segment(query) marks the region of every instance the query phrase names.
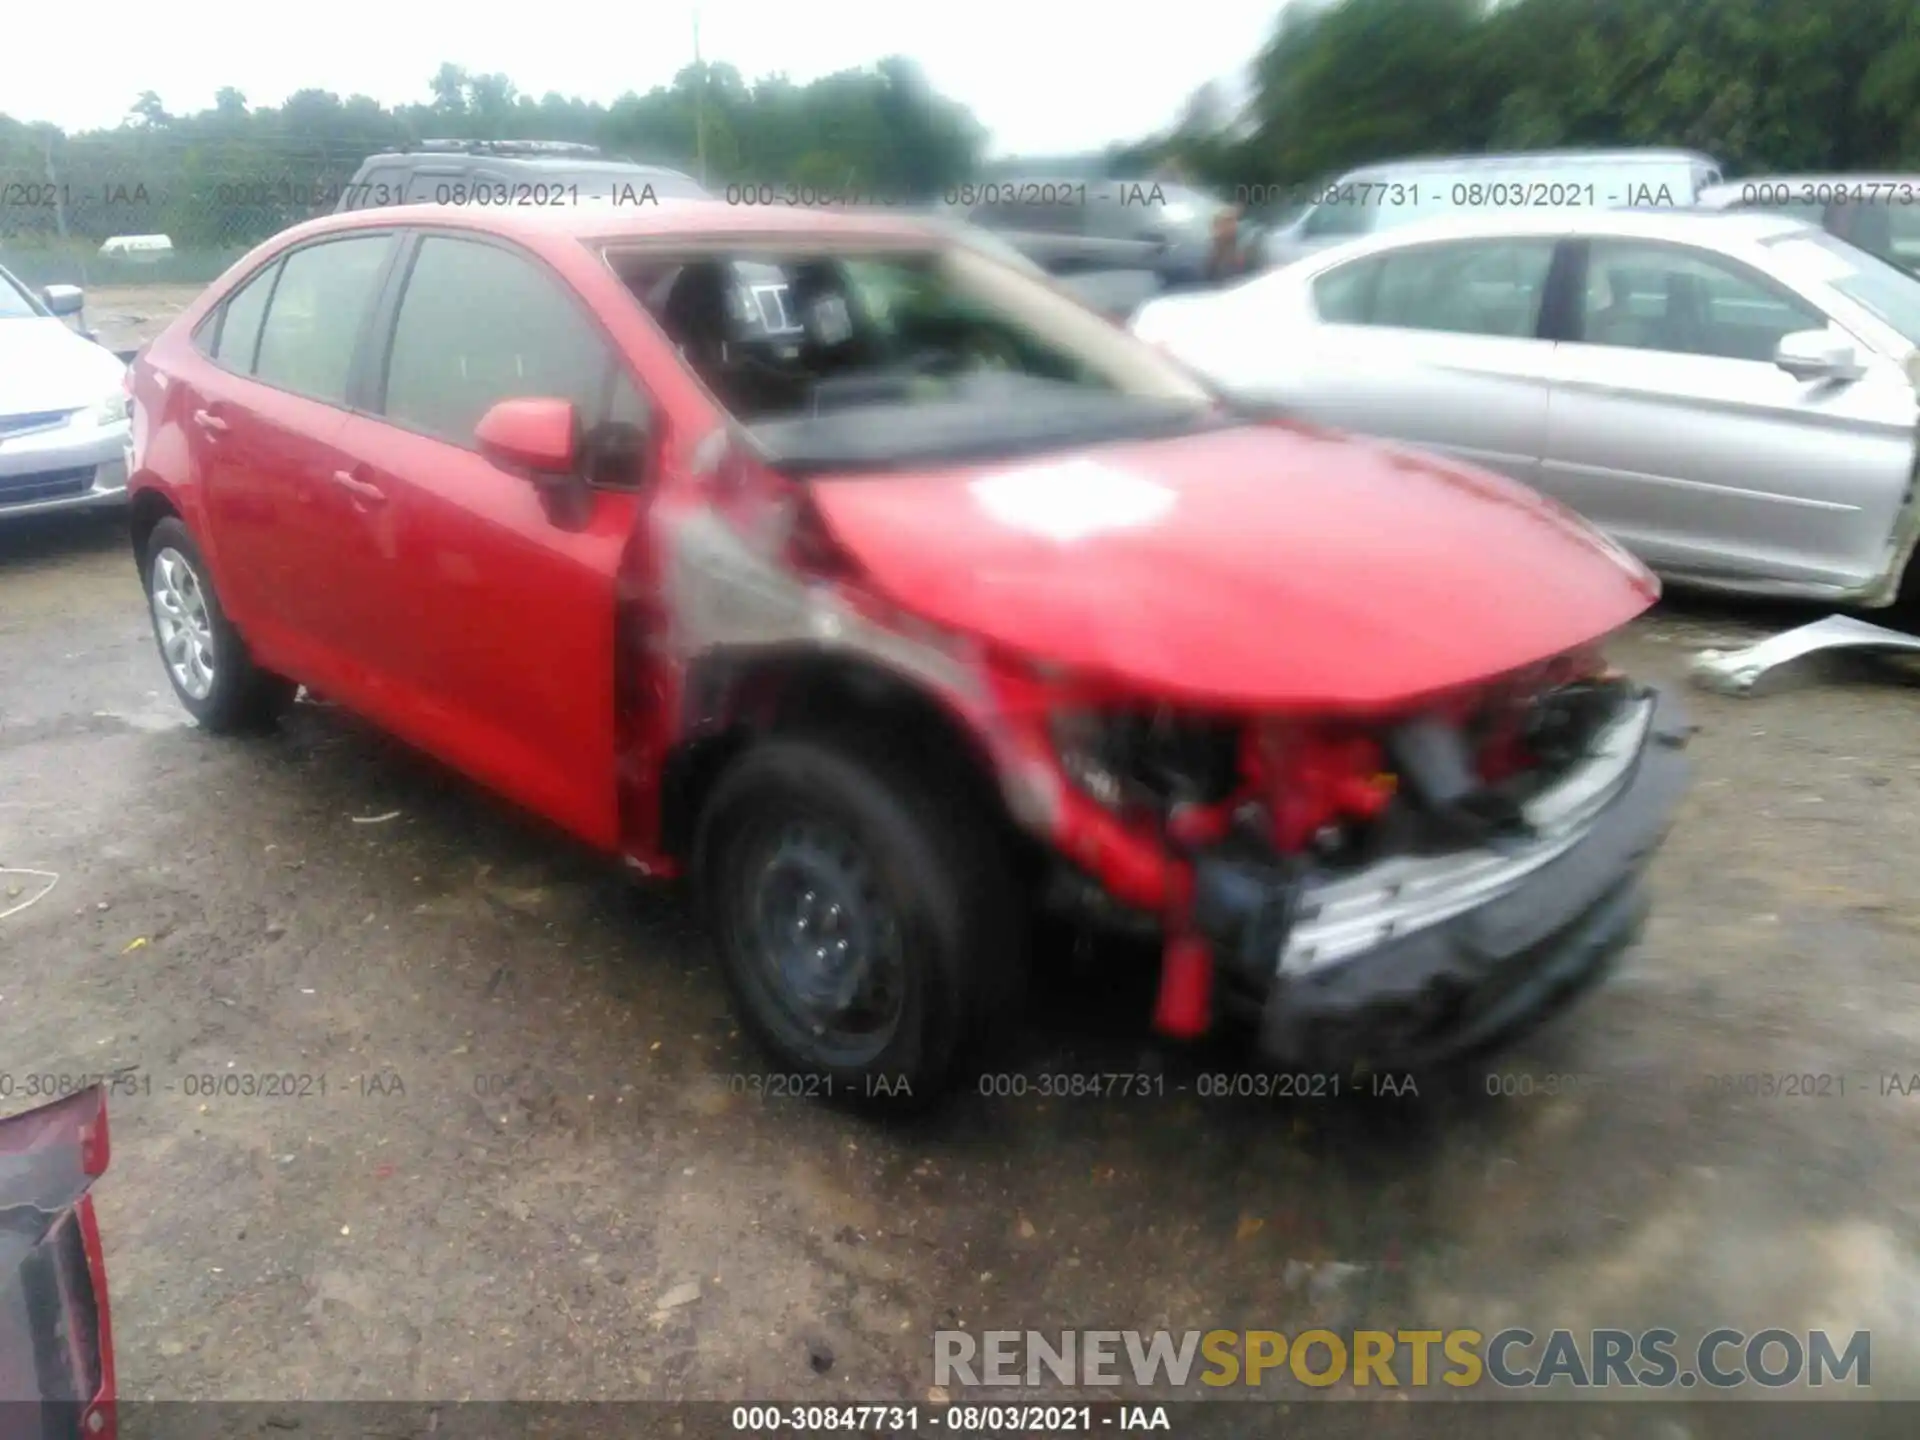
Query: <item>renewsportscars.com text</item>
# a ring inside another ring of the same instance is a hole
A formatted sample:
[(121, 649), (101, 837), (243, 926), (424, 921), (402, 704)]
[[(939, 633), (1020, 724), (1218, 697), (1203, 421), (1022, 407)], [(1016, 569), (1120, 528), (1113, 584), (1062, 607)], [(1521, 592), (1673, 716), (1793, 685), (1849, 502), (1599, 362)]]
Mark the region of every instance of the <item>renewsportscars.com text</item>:
[(1497, 1386), (1512, 1389), (1713, 1388), (1848, 1385), (1866, 1389), (1871, 1383), (1871, 1333), (1863, 1332), (1715, 1329), (1686, 1344), (1675, 1330), (1556, 1329), (1539, 1334), (1517, 1326), (1488, 1335), (1473, 1329), (1246, 1331), (1039, 1331), (934, 1332), (934, 1384), (942, 1387), (1003, 1386), (1250, 1386), (1285, 1377), (1304, 1385), (1396, 1388)]

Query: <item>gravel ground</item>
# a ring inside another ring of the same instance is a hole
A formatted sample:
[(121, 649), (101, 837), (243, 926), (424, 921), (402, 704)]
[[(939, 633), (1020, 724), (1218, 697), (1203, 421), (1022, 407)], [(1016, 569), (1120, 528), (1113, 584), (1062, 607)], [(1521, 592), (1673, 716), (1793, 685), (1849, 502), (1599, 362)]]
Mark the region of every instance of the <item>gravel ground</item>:
[[(0, 864), (57, 872), (52, 893), (0, 924), (0, 1112), (23, 1108), (32, 1076), (125, 1070), (112, 1101), (114, 1165), (97, 1189), (109, 1254), (122, 1394), (150, 1398), (922, 1398), (931, 1383), (931, 1332), (941, 1328), (1417, 1326), (1871, 1328), (1876, 1394), (1920, 1393), (1920, 1096), (1886, 1092), (1920, 1069), (1911, 840), (1920, 819), (1920, 693), (1894, 675), (1857, 675), (1745, 702), (1695, 694), (1697, 784), (1656, 870), (1657, 912), (1647, 939), (1610, 985), (1498, 1064), (1515, 1093), (1301, 1101), (1201, 1099), (1202, 1078), (1240, 1063), (1232, 1042), (1182, 1051), (1146, 1034), (1151, 979), (1109, 953), (1052, 966), (1031, 1011), (1017, 1069), (1031, 1093), (1060, 1073), (1151, 1072), (1159, 1096), (1081, 1100), (972, 1096), (916, 1126), (887, 1128), (764, 1092), (680, 896), (639, 888), (518, 814), (329, 709), (304, 706), (271, 738), (222, 741), (191, 728), (166, 687), (117, 520), (0, 528)], [(1783, 617), (1693, 610), (1650, 617), (1622, 647), (1631, 667), (1677, 680), (1693, 647), (1748, 639)], [(1838, 1076), (1811, 1099), (1745, 1094), (1709, 1076)]]
[(101, 285), (87, 289), (85, 319), (103, 345), (115, 351), (134, 350), (156, 336), (202, 291), (202, 286), (187, 284), (144, 285)]

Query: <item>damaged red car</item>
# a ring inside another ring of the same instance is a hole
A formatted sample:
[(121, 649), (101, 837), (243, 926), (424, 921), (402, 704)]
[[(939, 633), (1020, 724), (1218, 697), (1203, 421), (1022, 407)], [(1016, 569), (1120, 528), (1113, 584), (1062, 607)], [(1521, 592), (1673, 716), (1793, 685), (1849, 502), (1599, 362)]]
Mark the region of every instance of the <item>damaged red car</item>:
[(705, 895), (720, 965), (743, 1022), (784, 1067), (829, 1078), (842, 1094), (937, 1093), (1018, 1013), (1036, 906), (1056, 904), (1157, 930), (1164, 944), (1156, 1025), (1180, 1037), (1243, 1014), (1275, 1060), (1321, 1066), (1438, 1060), (1506, 1037), (1586, 986), (1637, 932), (1644, 871), (1683, 785), (1682, 726), (1668, 699), (1608, 669), (1601, 646), (1658, 595), (1646, 570), (1567, 512), (1487, 473), (1234, 410), (1184, 370), (1026, 269), (903, 216), (782, 212), (691, 202), (653, 207), (401, 208), (314, 220), (267, 242), (218, 281), (134, 364), (133, 544), (167, 672), (183, 704), (212, 731), (263, 724), (308, 685), (651, 877), (690, 874)]

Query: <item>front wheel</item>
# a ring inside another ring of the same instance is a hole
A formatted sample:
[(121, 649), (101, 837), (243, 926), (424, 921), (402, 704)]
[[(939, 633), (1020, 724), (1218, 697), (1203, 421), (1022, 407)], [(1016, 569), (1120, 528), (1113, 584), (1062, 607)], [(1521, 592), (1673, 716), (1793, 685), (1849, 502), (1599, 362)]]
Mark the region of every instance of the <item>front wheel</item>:
[(799, 1091), (873, 1110), (922, 1109), (948, 1091), (981, 1043), (1017, 1023), (1026, 937), (1004, 848), (992, 827), (971, 805), (890, 758), (818, 740), (771, 740), (750, 750), (723, 776), (703, 817), (695, 859), (722, 972), (742, 1022), (778, 1065), (807, 1080)]
[(294, 684), (257, 666), (221, 606), (203, 558), (184, 522), (170, 516), (155, 527), (147, 545), (144, 567), (149, 610), (165, 670), (179, 700), (200, 725), (216, 734), (243, 731), (271, 724), (293, 699)]

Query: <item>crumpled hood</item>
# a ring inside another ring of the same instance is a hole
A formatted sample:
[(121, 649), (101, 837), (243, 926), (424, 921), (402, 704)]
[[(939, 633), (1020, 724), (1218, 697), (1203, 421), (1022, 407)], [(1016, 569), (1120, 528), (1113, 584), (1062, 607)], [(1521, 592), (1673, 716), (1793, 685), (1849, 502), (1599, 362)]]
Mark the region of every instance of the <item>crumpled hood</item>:
[(0, 319), (0, 416), (78, 409), (93, 406), (116, 391), (126, 365), (108, 350), (79, 336), (58, 318), (37, 316), (30, 318)]
[(918, 616), (1026, 655), (1118, 681), (1168, 700), (1236, 708), (1376, 712), (1506, 673), (1600, 638), (1645, 610), (1660, 593), (1652, 574), (1582, 521), (1531, 491), (1482, 471), (1354, 439), (1292, 426), (1253, 425), (1176, 439), (1104, 446), (1077, 454), (918, 476), (828, 478), (811, 485), (824, 524), (882, 594)]

